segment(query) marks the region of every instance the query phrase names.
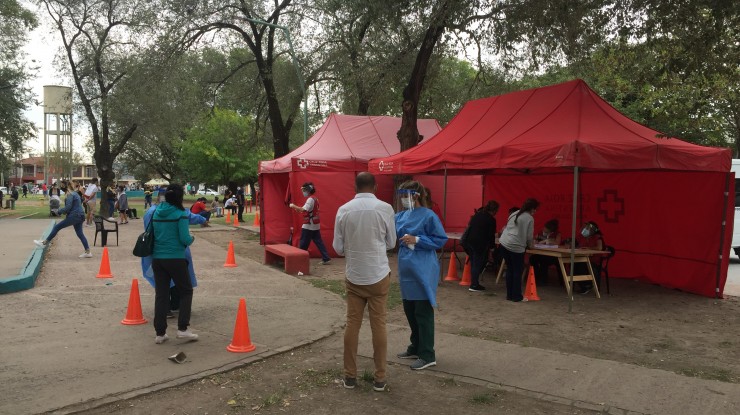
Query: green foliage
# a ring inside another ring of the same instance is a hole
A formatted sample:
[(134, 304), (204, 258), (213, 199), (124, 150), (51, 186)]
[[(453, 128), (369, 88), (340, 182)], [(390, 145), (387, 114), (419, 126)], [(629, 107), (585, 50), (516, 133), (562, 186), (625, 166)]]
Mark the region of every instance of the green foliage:
[(230, 182), (243, 182), (256, 179), (259, 160), (272, 159), (270, 151), (256, 142), (252, 137), (253, 122), (250, 117), (243, 117), (234, 111), (215, 108), (186, 133), (185, 139), (180, 148), (179, 164), (187, 178), (198, 182), (215, 183), (224, 185)]

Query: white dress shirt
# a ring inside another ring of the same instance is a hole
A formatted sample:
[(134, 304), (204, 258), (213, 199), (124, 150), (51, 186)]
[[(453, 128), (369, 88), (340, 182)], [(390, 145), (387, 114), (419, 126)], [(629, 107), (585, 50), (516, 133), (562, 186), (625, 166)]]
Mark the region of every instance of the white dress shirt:
[(394, 218), (395, 213), (392, 207), (387, 203), (377, 199), (373, 193), (357, 193), (355, 198), (339, 208), (336, 216), (333, 243), (333, 247), (336, 252), (346, 257), (346, 278), (355, 285), (370, 285), (379, 282), (391, 272), (386, 251), (396, 246), (396, 236)]

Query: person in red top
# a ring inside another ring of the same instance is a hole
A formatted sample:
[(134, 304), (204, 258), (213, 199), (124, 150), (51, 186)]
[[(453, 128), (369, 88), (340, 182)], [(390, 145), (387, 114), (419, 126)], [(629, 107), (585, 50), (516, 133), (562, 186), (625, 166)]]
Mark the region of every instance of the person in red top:
[(208, 226), (208, 223), (210, 219), (211, 213), (209, 208), (207, 207), (205, 201), (207, 200), (204, 198), (199, 198), (196, 202), (190, 209), (192, 213), (202, 216), (206, 218), (206, 222), (204, 225)]

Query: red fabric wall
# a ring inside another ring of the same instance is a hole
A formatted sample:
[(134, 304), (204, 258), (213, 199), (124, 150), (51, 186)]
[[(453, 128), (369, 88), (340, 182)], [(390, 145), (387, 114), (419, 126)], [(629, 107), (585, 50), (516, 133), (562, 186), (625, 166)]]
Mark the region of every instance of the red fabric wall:
[[(617, 252), (609, 264), (610, 278), (634, 278), (706, 296), (714, 296), (717, 277), (717, 265), (720, 248), (724, 259), (720, 269), (720, 296), (726, 279), (732, 228), (733, 201), (725, 199), (727, 173), (704, 172), (648, 171), (631, 171), (627, 172), (584, 172), (580, 177), (577, 233), (584, 221), (592, 220), (599, 224), (607, 244), (615, 247)], [(485, 177), (485, 197), (497, 200), (503, 205), (496, 220), (503, 225), (509, 206), (519, 206), (528, 197), (536, 197), (542, 203), (535, 215), (535, 231), (540, 230), (543, 223), (552, 218), (558, 218), (563, 239), (570, 236), (572, 208), (573, 174), (569, 172), (560, 174), (536, 175), (514, 175), (498, 174)], [(723, 208), (726, 200), (729, 207), (725, 216), (727, 226), (724, 243), (720, 242)]]
[(260, 190), (260, 218), (261, 222), (260, 237), (261, 244), (277, 244), (286, 243), (290, 235), (291, 211), (284, 203), (286, 191), (288, 187), (289, 176), (288, 173), (277, 173), (275, 174), (263, 174), (259, 175)]

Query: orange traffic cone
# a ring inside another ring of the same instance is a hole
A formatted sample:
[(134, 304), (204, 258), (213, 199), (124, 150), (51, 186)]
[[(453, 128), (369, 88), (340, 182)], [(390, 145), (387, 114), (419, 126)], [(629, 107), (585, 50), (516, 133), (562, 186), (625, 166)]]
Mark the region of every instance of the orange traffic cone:
[(253, 226), (259, 227), (260, 225), (260, 215), (259, 211), (255, 209), (255, 214)]
[(536, 283), (535, 278), (534, 271), (531, 266), (528, 275), (524, 297), (529, 301), (539, 301), (540, 299), (537, 294)]
[(455, 254), (451, 252), (450, 255), (449, 265), (448, 269), (448, 273), (447, 275), (444, 279), (444, 281), (459, 281), (460, 279), (458, 276), (456, 264), (456, 259)]
[(113, 278), (110, 268), (109, 257), (107, 247), (104, 247), (100, 265), (99, 272), (95, 278)]
[(229, 224), (233, 221), (231, 221), (230, 211), (231, 211), (230, 209), (226, 209), (226, 214), (225, 223)]
[(241, 298), (239, 303), (234, 332), (231, 343), (226, 349), (231, 352), (240, 353), (245, 353), (253, 351), (256, 347), (251, 342), (245, 299)]
[(126, 316), (121, 322), (121, 324), (128, 325), (138, 325), (147, 323), (147, 320), (143, 318), (139, 291), (138, 286), (138, 280), (134, 278), (132, 283)]
[(233, 221), (233, 225), (234, 227), (238, 227), (239, 226), (239, 222), (238, 217), (237, 215), (234, 215)]
[(224, 267), (237, 267), (235, 260), (233, 241), (230, 241), (228, 248), (226, 261), (224, 265)]
[(469, 256), (466, 255), (465, 266), (464, 266), (462, 279), (459, 284), (459, 285), (464, 286), (470, 286), (471, 284), (471, 265)]

